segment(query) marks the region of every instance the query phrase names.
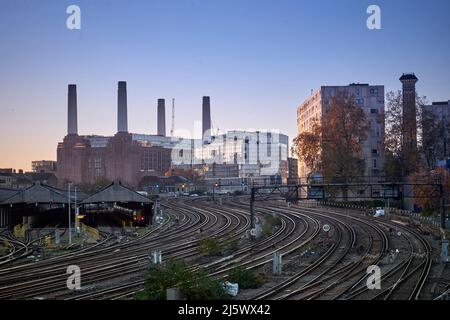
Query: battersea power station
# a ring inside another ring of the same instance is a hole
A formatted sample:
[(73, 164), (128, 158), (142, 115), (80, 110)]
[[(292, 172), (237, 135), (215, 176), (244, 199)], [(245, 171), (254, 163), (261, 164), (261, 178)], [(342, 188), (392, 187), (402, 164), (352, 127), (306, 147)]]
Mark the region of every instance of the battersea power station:
[[(63, 142), (59, 143), (57, 149), (57, 174), (59, 182), (94, 183), (102, 179), (112, 181), (117, 179), (130, 186), (135, 186), (145, 175), (162, 175), (170, 169), (172, 149), (152, 144), (148, 141), (138, 141), (128, 132), (127, 115), (127, 93), (126, 82), (120, 81), (118, 85), (118, 113), (117, 132), (113, 137), (97, 136), (84, 136), (78, 135), (77, 110), (77, 86), (71, 83), (68, 87), (68, 132)], [(164, 106), (160, 100), (159, 113), (158, 132), (163, 138), (165, 135), (165, 119), (161, 116), (165, 114)]]
[(255, 131), (229, 130), (223, 133), (212, 134), (210, 97), (206, 96), (202, 97), (202, 137), (197, 139), (166, 136), (165, 99), (158, 99), (156, 107), (157, 134), (137, 134), (128, 132), (127, 107), (127, 83), (121, 80), (118, 84), (117, 99), (117, 132), (114, 136), (78, 135), (77, 108), (77, 87), (73, 84), (68, 85), (68, 133), (57, 148), (57, 176), (59, 184), (63, 185), (68, 182), (87, 184), (119, 180), (130, 187), (138, 188), (141, 181), (162, 176), (172, 168), (180, 168), (184, 169), (201, 168), (205, 175), (205, 179), (227, 178), (231, 184), (235, 185), (243, 179), (250, 179), (254, 184), (256, 180), (263, 181), (276, 181), (287, 174), (288, 136), (277, 132), (267, 131)]

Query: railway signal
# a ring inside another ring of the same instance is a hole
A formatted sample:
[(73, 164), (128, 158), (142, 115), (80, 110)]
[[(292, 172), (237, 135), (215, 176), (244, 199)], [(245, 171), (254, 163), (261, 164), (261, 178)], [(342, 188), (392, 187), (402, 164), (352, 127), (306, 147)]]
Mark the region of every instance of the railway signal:
[(280, 252), (274, 252), (273, 255), (273, 274), (276, 275), (281, 275), (282, 271), (282, 256)]
[(59, 229), (55, 229), (55, 244), (60, 244), (60, 233)]
[(150, 263), (153, 265), (157, 265), (162, 263), (162, 251), (160, 250), (155, 250), (151, 252), (149, 256)]

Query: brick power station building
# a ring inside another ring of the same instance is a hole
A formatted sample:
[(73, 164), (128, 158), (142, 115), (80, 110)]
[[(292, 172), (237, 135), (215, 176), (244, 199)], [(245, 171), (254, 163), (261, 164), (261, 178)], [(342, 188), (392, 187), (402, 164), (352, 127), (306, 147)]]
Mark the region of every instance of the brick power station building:
[(57, 174), (59, 183), (63, 184), (67, 182), (82, 183), (94, 183), (100, 180), (107, 180), (112, 181), (118, 179), (129, 186), (136, 186), (143, 177), (150, 175), (156, 176), (163, 175), (171, 166), (171, 149), (153, 145), (146, 141), (137, 141), (133, 139), (133, 135), (128, 132), (127, 119), (127, 99), (126, 82), (118, 82), (118, 131), (113, 137), (93, 136), (84, 136), (78, 135), (77, 122), (77, 98), (76, 85), (68, 85), (68, 133), (62, 142), (57, 145)]

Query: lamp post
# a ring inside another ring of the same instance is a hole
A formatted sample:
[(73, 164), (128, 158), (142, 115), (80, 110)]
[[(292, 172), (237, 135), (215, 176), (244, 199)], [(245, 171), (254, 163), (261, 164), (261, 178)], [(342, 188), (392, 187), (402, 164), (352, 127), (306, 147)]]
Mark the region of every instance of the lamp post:
[(78, 187), (74, 186), (74, 191), (75, 195), (74, 195), (75, 219), (75, 226), (76, 234), (79, 235), (80, 231), (79, 211), (79, 209), (77, 206), (77, 188)]

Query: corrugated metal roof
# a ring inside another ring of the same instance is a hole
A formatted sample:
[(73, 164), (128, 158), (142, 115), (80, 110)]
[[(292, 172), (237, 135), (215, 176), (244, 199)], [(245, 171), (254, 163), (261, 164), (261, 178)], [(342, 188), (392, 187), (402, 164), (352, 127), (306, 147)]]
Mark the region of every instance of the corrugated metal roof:
[(31, 187), (20, 191), (10, 197), (5, 199), (0, 204), (6, 204), (33, 203), (67, 203), (68, 201), (67, 197), (61, 192), (57, 189), (53, 188), (43, 185), (39, 182), (35, 182)]
[(124, 186), (119, 182), (115, 182), (110, 185), (106, 187), (102, 190), (91, 196), (82, 201), (83, 204), (92, 203), (105, 203), (120, 202), (125, 203), (129, 202), (142, 203), (150, 203), (152, 202), (149, 198), (145, 197), (131, 189)]

